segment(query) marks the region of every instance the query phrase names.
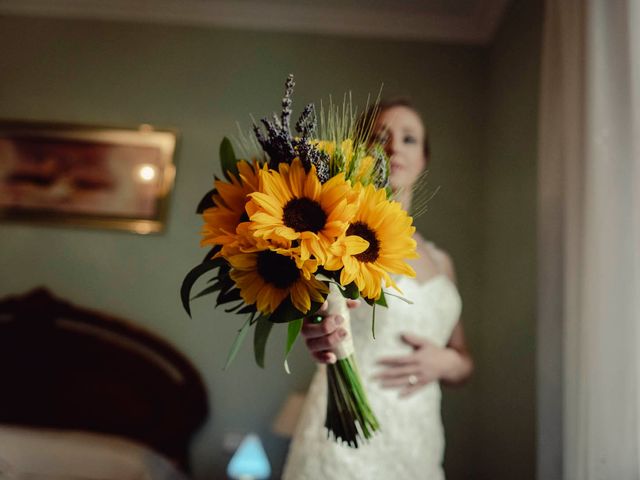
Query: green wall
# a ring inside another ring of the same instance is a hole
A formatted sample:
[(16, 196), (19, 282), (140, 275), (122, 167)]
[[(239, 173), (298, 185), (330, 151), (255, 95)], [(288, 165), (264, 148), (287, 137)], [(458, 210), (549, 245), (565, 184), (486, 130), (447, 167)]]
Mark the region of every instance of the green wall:
[[(455, 260), (465, 305), (463, 316), (470, 344), (477, 358), (478, 373), (469, 385), (446, 393), (444, 411), (448, 442), (447, 467), (450, 479), (465, 478), (498, 460), (488, 443), (488, 430), (501, 407), (488, 392), (494, 387), (502, 389), (497, 398), (505, 398), (503, 377), (510, 368), (509, 386), (519, 392), (505, 413), (504, 423), (533, 425), (531, 386), (519, 371), (533, 372), (533, 317), (508, 313), (529, 312), (533, 299), (533, 206), (535, 158), (529, 147), (535, 143), (535, 131), (528, 128), (531, 114), (499, 96), (502, 89), (511, 90), (511, 81), (519, 81), (511, 94), (534, 108), (537, 88), (529, 78), (497, 77), (501, 71), (519, 67), (520, 59), (501, 52), (500, 44), (492, 49), (422, 43), (125, 23), (0, 17), (0, 118), (26, 119), (134, 126), (143, 123), (180, 129), (181, 142), (177, 157), (177, 176), (166, 233), (146, 237), (111, 231), (0, 224), (0, 296), (19, 293), (42, 284), (71, 301), (133, 320), (161, 334), (187, 354), (203, 374), (211, 397), (212, 416), (193, 444), (194, 475), (200, 480), (222, 474), (227, 458), (221, 449), (224, 433), (256, 431), (263, 436), (276, 473), (280, 470), (288, 442), (270, 433), (269, 426), (289, 390), (304, 390), (314, 367), (301, 344), (293, 349), (291, 376), (282, 370), (283, 331), (279, 330), (268, 347), (266, 372), (254, 366), (249, 341), (227, 373), (220, 370), (241, 319), (213, 310), (210, 299), (195, 302), (191, 321), (179, 305), (178, 291), (182, 276), (204, 254), (197, 246), (200, 221), (193, 211), (217, 165), (217, 148), (222, 136), (236, 133), (236, 121), (248, 127), (250, 114), (259, 117), (279, 108), (283, 80), (290, 71), (296, 75), (295, 107), (352, 90), (360, 105), (384, 83), (385, 95), (409, 95), (424, 114), (432, 143), (433, 156), (427, 189), (440, 188), (427, 213), (415, 220), (423, 234), (448, 250)], [(499, 304), (508, 274), (493, 275), (490, 258), (520, 278), (519, 267), (525, 284), (507, 303)], [(523, 60), (538, 55), (534, 37), (522, 38)], [(505, 363), (503, 347), (494, 349), (491, 334), (497, 333), (516, 357)], [(533, 433), (525, 428), (526, 448), (532, 450), (517, 461), (533, 459)], [(496, 241), (507, 233), (508, 251), (500, 258)], [(520, 232), (507, 231), (512, 218), (523, 224)], [(511, 163), (508, 148), (527, 153)], [(527, 128), (511, 141), (508, 136), (524, 122)], [(509, 430), (506, 426), (498, 440), (505, 449)], [(531, 234), (525, 243), (532, 248), (519, 249), (521, 237)], [(518, 340), (515, 344), (506, 338), (513, 327)], [(498, 131), (503, 140), (493, 139), (487, 133)], [(496, 304), (504, 318), (493, 315)], [(502, 362), (496, 372), (493, 361)]]
[(535, 350), (536, 242), (537, 124), (542, 2), (518, 0), (512, 3), (489, 51), (487, 142), (483, 195), (485, 208), (483, 235), (484, 275), (481, 345), (481, 361), (485, 368), (478, 372), (476, 380), (481, 387), (480, 405), (477, 418), (480, 422), (479, 460), (476, 480), (516, 479), (526, 480), (535, 478)]

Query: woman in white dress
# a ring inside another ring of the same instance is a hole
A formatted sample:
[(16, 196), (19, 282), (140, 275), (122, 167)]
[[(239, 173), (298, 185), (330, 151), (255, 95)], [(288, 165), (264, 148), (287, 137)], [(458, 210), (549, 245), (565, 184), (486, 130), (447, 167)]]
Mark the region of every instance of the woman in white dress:
[[(371, 308), (363, 302), (350, 302), (352, 331), (358, 366), (371, 405), (380, 423), (380, 432), (356, 450), (328, 439), (324, 424), (326, 409), (326, 377), (323, 364), (335, 362), (336, 358), (332, 350), (345, 336), (341, 316), (326, 315), (320, 325), (305, 321), (302, 332), (309, 350), (320, 365), (312, 381), (287, 459), (283, 479), (288, 480), (369, 480), (444, 479), (442, 465), (444, 450), (444, 435), (440, 412), (441, 384), (460, 384), (472, 374), (473, 362), (466, 345), (463, 327), (460, 321), (461, 301), (456, 287), (453, 264), (447, 253), (415, 234), (419, 257), (410, 263), (417, 273), (415, 278), (399, 278), (398, 283), (404, 296), (412, 301), (412, 305), (388, 296), (389, 309), (378, 308), (376, 312), (376, 340), (371, 339)], [(391, 185), (397, 198), (408, 212), (411, 206), (412, 188), (429, 161), (429, 149), (422, 120), (417, 112), (407, 101), (381, 103), (375, 122), (375, 132), (384, 145), (391, 162)]]

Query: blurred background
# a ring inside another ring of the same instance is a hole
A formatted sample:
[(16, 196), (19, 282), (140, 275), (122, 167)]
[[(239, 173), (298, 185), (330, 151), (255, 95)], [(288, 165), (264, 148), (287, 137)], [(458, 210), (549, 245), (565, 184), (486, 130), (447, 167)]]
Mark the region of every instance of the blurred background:
[(354, 103), (364, 106), (368, 95), (403, 96), (411, 98), (423, 115), (433, 148), (426, 189), (437, 192), (416, 223), (423, 235), (449, 251), (455, 262), (464, 305), (462, 317), (477, 368), (472, 381), (462, 388), (444, 389), (443, 412), (447, 439), (446, 470), (448, 479), (534, 479), (536, 458), (536, 419), (535, 362), (537, 129), (542, 11), (542, 0), (375, 1), (271, 2), (228, 1), (62, 2), (0, 0), (0, 118), (135, 127), (146, 124), (179, 130), (175, 180), (164, 233), (146, 236), (103, 229), (60, 228), (35, 224), (5, 223), (0, 224), (0, 296), (19, 294), (41, 285), (68, 301), (128, 319), (160, 335), (186, 355), (202, 375), (209, 397), (210, 415), (191, 444), (190, 459), (195, 480), (222, 478), (232, 450), (245, 433), (257, 432), (273, 467), (273, 478), (279, 478), (289, 439), (272, 431), (272, 424), (291, 392), (305, 391), (315, 366), (301, 344), (296, 346), (290, 358), (291, 375), (283, 369), (284, 329), (270, 337), (264, 372), (254, 364), (251, 342), (245, 343), (228, 372), (221, 369), (242, 319), (215, 309), (211, 297), (194, 301), (191, 320), (180, 306), (179, 289), (184, 274), (205, 255), (198, 247), (200, 222), (194, 208), (218, 171), (218, 146), (223, 137), (248, 130), (251, 116), (259, 118), (279, 109), (286, 74), (295, 74), (294, 118), (306, 103), (342, 99), (344, 92), (353, 92)]

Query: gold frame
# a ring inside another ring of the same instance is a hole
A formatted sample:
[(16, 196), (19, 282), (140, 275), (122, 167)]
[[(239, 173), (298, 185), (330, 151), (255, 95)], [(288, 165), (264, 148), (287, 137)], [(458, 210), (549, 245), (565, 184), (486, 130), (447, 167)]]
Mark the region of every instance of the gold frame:
[[(146, 124), (133, 128), (56, 123), (13, 121), (0, 121), (0, 141), (7, 138), (10, 142), (16, 138), (23, 139), (34, 144), (48, 140), (58, 142), (67, 140), (71, 143), (95, 144), (96, 148), (107, 145), (116, 147), (149, 148), (157, 149), (160, 179), (154, 194), (154, 212), (151, 218), (143, 218), (132, 215), (120, 215), (98, 214), (89, 212), (71, 213), (48, 208), (10, 206), (0, 203), (0, 220), (66, 226), (77, 226), (123, 230), (143, 234), (163, 232), (168, 214), (169, 201), (175, 178), (175, 167), (174, 158), (177, 150), (179, 137), (177, 131), (172, 129), (158, 129)], [(0, 189), (6, 188), (6, 181), (0, 176)], [(13, 161), (20, 162), (17, 156)]]

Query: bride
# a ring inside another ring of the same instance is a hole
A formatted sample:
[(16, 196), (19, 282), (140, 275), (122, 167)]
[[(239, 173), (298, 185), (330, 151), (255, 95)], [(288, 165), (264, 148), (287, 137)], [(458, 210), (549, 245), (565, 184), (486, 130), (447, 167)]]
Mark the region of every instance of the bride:
[[(415, 233), (419, 258), (410, 262), (416, 273), (415, 279), (403, 277), (397, 282), (403, 293), (414, 304), (408, 304), (391, 297), (386, 298), (390, 308), (379, 308), (376, 312), (376, 340), (371, 337), (371, 309), (364, 302), (350, 301), (352, 331), (359, 370), (372, 407), (380, 423), (380, 432), (358, 449), (349, 448), (328, 439), (324, 424), (326, 409), (326, 377), (323, 364), (336, 362), (332, 349), (345, 337), (341, 316), (325, 315), (320, 325), (305, 321), (302, 332), (309, 350), (319, 365), (310, 387), (300, 420), (292, 441), (283, 476), (284, 480), (418, 479), (443, 480), (444, 433), (440, 413), (441, 385), (460, 384), (472, 374), (473, 362), (466, 345), (463, 327), (460, 320), (461, 302), (456, 286), (453, 264), (448, 254)], [(390, 178), (396, 199), (401, 202), (405, 210), (410, 211), (413, 186), (429, 162), (429, 146), (421, 117), (410, 103), (401, 100), (381, 103), (377, 111), (374, 131), (388, 154), (391, 166)]]

